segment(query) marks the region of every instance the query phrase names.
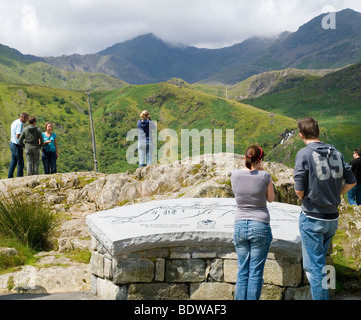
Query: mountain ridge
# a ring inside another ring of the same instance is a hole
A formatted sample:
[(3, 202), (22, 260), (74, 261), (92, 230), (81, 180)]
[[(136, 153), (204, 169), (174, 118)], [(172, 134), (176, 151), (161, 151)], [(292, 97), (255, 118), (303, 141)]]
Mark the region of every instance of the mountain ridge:
[[(361, 13), (350, 9), (346, 9), (336, 13), (337, 22), (336, 29), (323, 30), (322, 24), (325, 14), (321, 14), (299, 27), (296, 32), (284, 32), (275, 37), (252, 37), (228, 47), (213, 49), (199, 48), (192, 46), (171, 44), (150, 33), (113, 45), (94, 54), (81, 54), (65, 55), (57, 57), (38, 57), (30, 55), (23, 55), (18, 50), (0, 45), (0, 65), (13, 66), (15, 61), (25, 66), (36, 62), (43, 62), (63, 71), (72, 72), (99, 73), (106, 74), (130, 84), (143, 84), (163, 82), (175, 78), (180, 78), (189, 83), (212, 83), (235, 84), (252, 76), (263, 72), (288, 68), (309, 69), (335, 69), (361, 61)], [(0, 80), (4, 77), (0, 72)]]
[(174, 45), (166, 42), (151, 33), (139, 36), (135, 38), (109, 47), (94, 54), (37, 58), (41, 61), (67, 71), (75, 71), (96, 72), (105, 73), (131, 84), (143, 84), (167, 81), (172, 78), (181, 78), (190, 83), (196, 82), (234, 84), (256, 74), (267, 71), (289, 68), (314, 69), (338, 68), (361, 61), (361, 36), (358, 32), (361, 28), (361, 13), (348, 9), (336, 13), (337, 21), (337, 26), (335, 30), (324, 30), (321, 23), (326, 14), (321, 14), (303, 25), (295, 32), (283, 32), (279, 36), (271, 38), (261, 37), (253, 37), (228, 47), (217, 49), (207, 49), (190, 46)]

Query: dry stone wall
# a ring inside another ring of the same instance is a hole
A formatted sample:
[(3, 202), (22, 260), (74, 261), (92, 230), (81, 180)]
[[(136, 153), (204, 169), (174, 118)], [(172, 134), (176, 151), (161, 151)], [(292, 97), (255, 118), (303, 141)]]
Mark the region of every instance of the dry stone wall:
[[(94, 238), (93, 243), (93, 250), (91, 262), (92, 282), (92, 293), (103, 299), (116, 300), (184, 300), (188, 299), (203, 300), (234, 300), (234, 289), (237, 272), (237, 259), (233, 246), (201, 247), (180, 247), (162, 248), (125, 254), (115, 258)], [(304, 281), (301, 261), (293, 261), (275, 260), (275, 255), (270, 253), (266, 263), (264, 277), (265, 284), (263, 290), (261, 299), (268, 300), (300, 300), (311, 299), (309, 287)]]

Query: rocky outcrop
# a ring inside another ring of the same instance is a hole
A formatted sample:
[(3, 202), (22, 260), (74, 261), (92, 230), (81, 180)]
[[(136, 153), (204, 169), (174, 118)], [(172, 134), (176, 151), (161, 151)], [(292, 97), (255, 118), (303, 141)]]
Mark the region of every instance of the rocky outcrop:
[[(63, 292), (57, 283), (63, 283), (63, 277), (73, 278), (71, 287), (66, 286), (66, 291), (90, 290), (90, 278), (89, 265), (60, 259), (59, 256), (75, 251), (90, 250), (91, 238), (84, 218), (89, 214), (114, 207), (155, 200), (182, 198), (201, 198), (234, 197), (231, 186), (230, 179), (233, 161), (236, 167), (243, 167), (243, 156), (230, 154), (217, 154), (184, 159), (183, 163), (179, 162), (171, 164), (150, 166), (138, 169), (133, 172), (114, 174), (105, 174), (90, 172), (84, 172), (49, 175), (43, 175), (0, 180), (0, 192), (6, 192), (10, 190), (15, 193), (24, 193), (48, 204), (61, 222), (54, 236), (54, 251), (40, 253), (37, 265), (31, 269), (30, 274), (27, 267), (14, 274), (5, 274), (0, 276), (0, 292), (7, 292), (10, 286), (12, 289), (26, 287), (30, 280), (29, 276), (48, 280), (41, 285), (48, 292)], [(265, 168), (271, 173), (274, 183), (277, 201), (292, 203), (297, 203), (297, 199), (293, 189), (293, 170), (281, 164), (271, 163), (264, 163)], [(53, 275), (48, 277), (43, 274), (47, 271)], [(56, 268), (61, 268), (61, 272)]]

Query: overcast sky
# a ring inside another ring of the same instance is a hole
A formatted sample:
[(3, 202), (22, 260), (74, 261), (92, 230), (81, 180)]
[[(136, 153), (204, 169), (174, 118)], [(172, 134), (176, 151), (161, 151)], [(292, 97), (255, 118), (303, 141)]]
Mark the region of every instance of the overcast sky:
[(39, 56), (58, 56), (62, 55), (95, 53), (115, 44), (135, 37), (142, 34), (151, 33), (168, 42), (210, 48), (224, 47), (240, 42), (252, 36), (269, 36), (278, 34), (284, 31), (297, 31), (298, 27), (315, 17), (331, 9), (337, 11), (348, 8), (361, 12), (361, 0), (355, 0), (229, 0), (0, 0), (0, 43), (16, 49), (25, 54), (31, 54)]

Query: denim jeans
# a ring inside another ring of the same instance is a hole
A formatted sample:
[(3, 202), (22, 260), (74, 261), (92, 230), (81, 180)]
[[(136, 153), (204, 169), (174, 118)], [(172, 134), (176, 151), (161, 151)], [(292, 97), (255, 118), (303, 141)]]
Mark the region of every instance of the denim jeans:
[(17, 177), (23, 177), (24, 161), (23, 151), (23, 147), (17, 144), (10, 142), (11, 158), (11, 160), (8, 174), (8, 178), (13, 178), (14, 172), (17, 165), (17, 171)]
[(361, 184), (359, 185), (357, 185), (353, 188), (347, 192), (347, 194), (348, 200), (350, 205), (357, 205), (357, 206), (361, 205)]
[(302, 243), (303, 267), (311, 287), (311, 291), (313, 300), (329, 300), (329, 295), (328, 288), (324, 288), (321, 283), (326, 276), (326, 273), (322, 273), (323, 269), (326, 265), (326, 255), (332, 238), (335, 234), (338, 227), (338, 220), (330, 221), (317, 220), (308, 217), (302, 212), (299, 219), (299, 227)]
[(259, 300), (261, 295), (263, 284), (263, 278), (264, 268), (270, 245), (272, 238), (272, 232), (269, 224), (251, 220), (239, 220), (235, 222), (234, 235), (234, 243), (236, 248), (238, 271), (235, 292), (235, 300)]
[(42, 151), (42, 160), (45, 174), (53, 174), (57, 173), (57, 159), (56, 152), (52, 152)]
[(146, 142), (145, 142), (142, 141), (138, 143), (138, 147), (139, 163), (139, 167), (143, 167), (147, 165), (150, 165), (152, 162), (153, 144)]

